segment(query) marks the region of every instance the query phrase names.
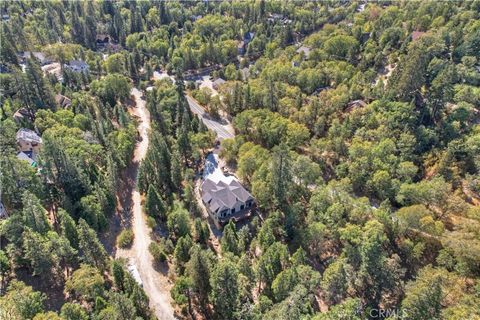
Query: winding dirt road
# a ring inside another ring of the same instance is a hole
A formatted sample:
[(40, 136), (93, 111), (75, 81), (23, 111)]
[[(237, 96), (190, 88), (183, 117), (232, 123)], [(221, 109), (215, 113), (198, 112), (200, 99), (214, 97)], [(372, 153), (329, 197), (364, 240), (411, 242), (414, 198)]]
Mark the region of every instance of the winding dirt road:
[[(140, 194), (135, 185), (136, 181), (135, 178), (131, 190), (131, 202), (132, 219), (131, 224), (135, 237), (133, 244), (130, 249), (118, 249), (116, 252), (116, 258), (127, 258), (138, 270), (143, 283), (143, 287), (150, 301), (150, 306), (159, 320), (168, 320), (175, 319), (171, 301), (170, 291), (171, 285), (168, 281), (167, 276), (158, 271), (154, 267), (153, 258), (148, 249), (149, 245), (152, 241), (150, 236), (151, 230), (147, 225), (145, 216), (143, 212), (142, 199)], [(137, 106), (129, 109), (130, 114), (136, 117), (139, 121), (138, 130), (142, 140), (136, 144), (133, 162), (138, 164), (145, 158), (149, 143), (150, 115), (146, 107), (146, 102), (141, 98), (142, 92), (134, 87), (131, 92)]]

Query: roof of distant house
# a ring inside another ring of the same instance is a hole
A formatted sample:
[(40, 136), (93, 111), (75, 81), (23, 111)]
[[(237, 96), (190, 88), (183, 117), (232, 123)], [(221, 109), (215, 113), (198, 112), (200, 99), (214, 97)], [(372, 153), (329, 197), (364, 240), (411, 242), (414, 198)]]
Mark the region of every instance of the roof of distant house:
[(19, 56), (24, 59), (35, 57), (39, 62), (43, 64), (52, 61), (45, 53), (41, 52), (34, 52), (26, 51), (22, 53)]
[(217, 78), (214, 82), (213, 80), (213, 84), (218, 85), (216, 86), (224, 84), (226, 82), (225, 80), (221, 78)]
[(417, 31), (413, 31), (411, 35), (413, 41), (415, 41), (425, 34), (425, 32)]
[(30, 116), (30, 112), (27, 108), (23, 107), (19, 109), (14, 113), (13, 117), (18, 120), (25, 118)]
[(72, 60), (67, 64), (71, 67), (84, 68), (88, 67), (88, 65), (85, 61), (79, 60)]
[(48, 73), (56, 76), (57, 79), (61, 81), (63, 80), (63, 77), (61, 68), (60, 63), (56, 62), (42, 66), (41, 68), (44, 73)]
[(65, 108), (69, 107), (71, 104), (71, 99), (63, 95), (59, 94), (58, 93), (55, 97), (56, 102), (62, 107)]
[(367, 104), (365, 101), (361, 100), (356, 100), (352, 101), (347, 104), (347, 109), (346, 107), (345, 112), (350, 112), (357, 108), (362, 108), (368, 105)]
[(244, 35), (244, 40), (247, 40), (248, 41), (253, 39), (255, 35), (255, 33), (253, 32), (246, 32)]
[(310, 47), (302, 45), (302, 46), (299, 47), (296, 51), (296, 53), (302, 53), (302, 51), (307, 58), (311, 52), (312, 49)]
[(18, 130), (16, 136), (17, 141), (22, 140), (29, 142), (37, 143), (41, 143), (42, 141), (41, 137), (34, 131), (29, 129), (23, 128), (22, 128)]

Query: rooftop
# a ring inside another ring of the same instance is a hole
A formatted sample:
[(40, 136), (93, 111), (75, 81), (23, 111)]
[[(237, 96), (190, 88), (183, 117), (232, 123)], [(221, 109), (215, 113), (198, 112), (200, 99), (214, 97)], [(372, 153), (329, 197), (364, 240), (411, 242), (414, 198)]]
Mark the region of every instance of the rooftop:
[(298, 53), (302, 53), (303, 51), (303, 54), (307, 57), (308, 57), (312, 49), (310, 47), (304, 46), (303, 45), (299, 47), (296, 51)]
[(41, 143), (42, 141), (41, 137), (34, 131), (29, 129), (24, 128), (20, 128), (22, 129), (19, 129), (16, 135), (16, 137), (17, 141), (21, 140), (34, 143)]
[(207, 156), (204, 172), (204, 180), (202, 184), (202, 199), (209, 208), (211, 212), (218, 212), (224, 209), (232, 209), (238, 201), (244, 202), (253, 199), (252, 195), (243, 187), (236, 177), (232, 175), (226, 176), (218, 166), (218, 157), (212, 153)]

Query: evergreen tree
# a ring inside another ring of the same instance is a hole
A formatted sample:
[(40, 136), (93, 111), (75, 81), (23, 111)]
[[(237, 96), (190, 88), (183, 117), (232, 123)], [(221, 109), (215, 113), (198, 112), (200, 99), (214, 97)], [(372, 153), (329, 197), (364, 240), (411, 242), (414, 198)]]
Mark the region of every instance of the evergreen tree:
[(46, 213), (46, 210), (42, 206), (39, 199), (33, 194), (27, 191), (25, 191), (22, 197), (23, 208), (22, 212), (24, 224), (24, 226), (32, 229), (32, 230), (41, 234), (46, 234), (50, 229), (50, 227)]
[(34, 275), (40, 275), (45, 276), (49, 274), (54, 264), (52, 256), (48, 245), (48, 241), (38, 233), (28, 229), (23, 233), (23, 243), (24, 257), (29, 263), (32, 269)]
[(238, 238), (236, 230), (236, 226), (232, 220), (230, 220), (228, 224), (224, 227), (224, 232), (221, 240), (221, 244), (222, 252), (230, 252), (234, 254), (234, 255), (238, 255), (239, 254), (238, 243)]
[(205, 252), (197, 245), (195, 245), (190, 252), (191, 253), (191, 257), (187, 265), (187, 272), (192, 282), (194, 290), (202, 306), (208, 305), (208, 296), (211, 289), (210, 284), (210, 269), (209, 260)]
[(151, 185), (153, 184), (149, 185), (146, 197), (145, 204), (145, 209), (147, 214), (151, 216), (160, 218), (161, 220), (165, 220), (166, 218), (166, 205), (161, 197), (158, 193), (153, 185)]
[(237, 315), (239, 304), (238, 277), (237, 266), (227, 259), (222, 259), (214, 269), (211, 276), (211, 283), (212, 291), (211, 296), (214, 309), (218, 315), (219, 318), (224, 319), (235, 319)]
[(68, 239), (70, 243), (74, 248), (78, 249), (78, 236), (77, 227), (74, 220), (73, 219), (66, 211), (60, 208), (58, 214), (59, 219), (60, 221), (60, 225), (61, 233), (64, 237)]
[(98, 239), (96, 234), (94, 230), (89, 227), (85, 220), (80, 219), (78, 225), (79, 247), (83, 254), (84, 260), (85, 262), (98, 268), (101, 270), (106, 270), (107, 265), (108, 261), (108, 256), (103, 246)]
[(51, 89), (46, 79), (43, 75), (43, 73), (36, 58), (32, 57), (27, 60), (26, 75), (28, 94), (30, 97), (30, 101), (32, 101), (34, 105), (29, 107), (36, 108), (49, 108), (54, 110), (56, 106), (56, 103)]

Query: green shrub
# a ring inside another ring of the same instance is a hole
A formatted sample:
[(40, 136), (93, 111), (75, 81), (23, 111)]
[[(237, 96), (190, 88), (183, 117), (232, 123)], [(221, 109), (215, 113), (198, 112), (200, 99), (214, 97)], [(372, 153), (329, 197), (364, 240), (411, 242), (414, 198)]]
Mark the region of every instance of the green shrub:
[(167, 257), (162, 247), (159, 243), (153, 242), (149, 245), (149, 250), (153, 257), (155, 262), (159, 263), (164, 262), (166, 261)]
[(130, 229), (125, 229), (118, 235), (117, 240), (117, 245), (121, 248), (126, 248), (130, 246), (133, 242), (134, 238), (134, 234), (132, 230)]
[(156, 227), (157, 225), (157, 223), (154, 217), (148, 216), (147, 219), (147, 223), (148, 227), (152, 229)]

